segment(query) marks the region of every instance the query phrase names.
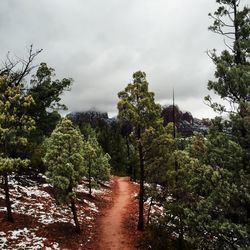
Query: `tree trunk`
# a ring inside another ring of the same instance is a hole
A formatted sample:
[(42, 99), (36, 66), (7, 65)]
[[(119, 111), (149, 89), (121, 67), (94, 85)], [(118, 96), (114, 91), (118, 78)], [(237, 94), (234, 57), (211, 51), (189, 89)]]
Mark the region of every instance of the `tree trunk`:
[(92, 187), (91, 178), (91, 166), (90, 165), (92, 164), (89, 164), (88, 171), (88, 175), (89, 189), (89, 196), (93, 195), (92, 194), (92, 190), (91, 185)]
[(14, 221), (11, 210), (11, 205), (9, 193), (8, 177), (8, 174), (6, 173), (4, 173), (4, 183), (5, 195), (5, 199), (7, 211), (7, 220), (11, 222), (15, 222)]
[(71, 209), (73, 214), (75, 225), (75, 229), (76, 233), (80, 233), (81, 232), (79, 222), (77, 217), (77, 213), (76, 208), (75, 201), (73, 198), (71, 201)]
[(184, 234), (183, 229), (183, 224), (182, 217), (180, 214), (180, 226), (179, 230), (178, 245), (178, 250), (182, 250), (184, 249), (183, 242), (184, 236), (183, 238)]
[[(136, 181), (135, 168), (135, 166), (131, 164), (131, 161), (128, 167), (129, 167), (130, 180), (135, 181)], [(129, 141), (128, 136), (126, 136), (126, 141), (127, 153), (127, 157), (129, 163), (130, 158), (130, 154)]]
[(150, 219), (150, 215), (153, 202), (153, 197), (151, 197), (150, 204), (148, 210), (147, 223), (148, 226)]
[(239, 24), (238, 17), (237, 4), (236, 0), (234, 0), (233, 5), (234, 18), (235, 40), (234, 48), (235, 52), (235, 62), (237, 65), (242, 63), (241, 52), (240, 44), (239, 39)]
[(136, 169), (134, 165), (132, 171), (133, 169), (133, 180), (136, 181), (137, 179), (136, 173)]
[(139, 151), (140, 169), (140, 183), (139, 200), (139, 216), (138, 225), (137, 229), (141, 231), (145, 230), (144, 229), (144, 163), (142, 147), (140, 139), (141, 139), (141, 133), (140, 128), (138, 128), (137, 135), (139, 146), (138, 144)]

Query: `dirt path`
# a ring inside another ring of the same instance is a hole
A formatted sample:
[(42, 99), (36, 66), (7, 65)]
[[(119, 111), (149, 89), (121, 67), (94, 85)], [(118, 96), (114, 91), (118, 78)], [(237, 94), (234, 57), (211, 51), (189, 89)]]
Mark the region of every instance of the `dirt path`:
[(106, 211), (104, 216), (101, 220), (100, 231), (99, 245), (99, 249), (106, 250), (131, 250), (135, 249), (131, 243), (131, 238), (128, 237), (128, 233), (124, 225), (126, 219), (129, 215), (129, 206), (131, 203), (131, 196), (133, 191), (133, 187), (130, 182), (128, 177), (114, 177), (115, 184), (114, 187), (115, 196), (114, 197), (114, 202), (112, 207)]

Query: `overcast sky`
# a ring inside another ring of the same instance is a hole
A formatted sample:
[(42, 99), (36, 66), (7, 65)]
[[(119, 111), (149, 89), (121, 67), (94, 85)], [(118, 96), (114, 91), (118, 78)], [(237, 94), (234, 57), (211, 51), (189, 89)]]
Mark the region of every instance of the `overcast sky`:
[(174, 86), (176, 102), (181, 109), (190, 111), (196, 117), (211, 117), (215, 115), (211, 109), (204, 104), (203, 97), (209, 93), (206, 88), (208, 80), (213, 78), (214, 66), (206, 54), (207, 50), (215, 48), (220, 49), (224, 47), (223, 38), (208, 31), (208, 26), (212, 23), (207, 14), (216, 10), (215, 0), (90, 0), (0, 0), (0, 57), (3, 61), (8, 51), (21, 57), (26, 56), (30, 43), (37, 49), (43, 48), (43, 52), (38, 56), (35, 63), (45, 62), (55, 69), (58, 78), (65, 77), (72, 77), (74, 81), (71, 92), (64, 94), (63, 99), (70, 111), (78, 111), (96, 108), (108, 112), (112, 115), (116, 113), (117, 93), (124, 88), (131, 81), (132, 73), (138, 70), (145, 71), (150, 85), (150, 90), (155, 92), (156, 101), (162, 104), (171, 104), (172, 90)]

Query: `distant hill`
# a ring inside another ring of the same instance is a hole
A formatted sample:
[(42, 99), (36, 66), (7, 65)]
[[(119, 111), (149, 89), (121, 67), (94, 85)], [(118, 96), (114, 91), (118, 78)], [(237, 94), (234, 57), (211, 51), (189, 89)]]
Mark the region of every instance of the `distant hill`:
[(161, 114), (162, 119), (165, 127), (168, 123), (173, 122), (173, 111), (175, 114), (175, 119), (177, 130), (180, 133), (185, 136), (190, 136), (195, 132), (200, 132), (204, 133), (208, 131), (209, 128), (211, 123), (209, 119), (202, 119), (194, 118), (190, 112), (186, 111), (181, 111), (177, 105), (173, 106), (174, 105), (170, 105), (166, 106), (163, 106)]
[[(177, 130), (180, 133), (185, 136), (191, 136), (195, 132), (199, 132), (206, 133), (209, 128), (211, 123), (209, 119), (199, 119), (192, 116), (191, 112), (185, 111), (181, 111), (177, 105), (174, 106), (175, 114), (175, 118)], [(88, 110), (90, 111), (77, 112), (73, 112), (67, 115), (69, 117), (73, 120), (75, 124), (82, 125), (80, 124), (88, 123), (95, 127), (103, 128), (104, 127), (117, 122), (117, 118), (109, 118), (107, 112), (103, 112), (94, 110)], [(161, 116), (163, 119), (164, 126), (173, 121), (173, 105), (169, 105), (167, 106), (163, 106)]]
[(102, 112), (94, 110), (88, 110), (90, 111), (77, 112), (73, 112), (67, 115), (67, 117), (71, 118), (74, 122), (74, 123), (79, 125), (81, 124), (88, 123), (92, 125), (94, 127), (103, 127), (115, 121), (117, 119), (113, 118), (109, 118), (107, 112)]

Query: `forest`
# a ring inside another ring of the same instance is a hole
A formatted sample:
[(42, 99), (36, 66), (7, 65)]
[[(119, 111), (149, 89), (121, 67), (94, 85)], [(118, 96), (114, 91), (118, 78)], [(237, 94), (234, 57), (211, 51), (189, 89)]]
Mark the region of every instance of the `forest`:
[[(208, 30), (219, 35), (217, 39), (224, 39), (225, 47), (222, 51), (213, 50), (207, 52), (208, 60), (212, 60), (215, 66), (214, 79), (208, 80), (207, 87), (213, 95), (203, 97), (206, 104), (218, 114), (214, 119), (194, 119), (191, 114), (180, 110), (173, 94), (173, 103), (164, 107), (154, 100), (158, 98), (151, 90), (145, 71), (137, 71), (132, 74), (132, 80), (118, 92), (117, 117), (109, 118), (107, 113), (95, 110), (72, 112), (62, 115), (68, 109), (62, 101), (63, 93), (72, 89), (73, 78), (57, 78), (55, 70), (43, 61), (37, 67), (34, 62), (44, 52), (31, 45), (25, 58), (13, 57), (8, 53), (0, 69), (0, 249), (151, 249), (155, 250), (174, 249), (182, 250), (191, 249), (250, 249), (250, 7), (241, 5), (239, 0), (216, 0), (219, 8), (208, 15), (212, 22)], [(123, 245), (121, 238), (103, 243), (102, 221), (112, 227), (116, 219), (102, 220), (112, 207), (119, 206), (127, 212), (121, 216), (116, 214), (118, 220), (132, 224), (123, 226), (122, 233), (130, 243)], [(122, 208), (124, 200), (118, 197), (119, 189), (126, 193), (130, 205)], [(214, 96), (219, 97), (214, 102)]]

